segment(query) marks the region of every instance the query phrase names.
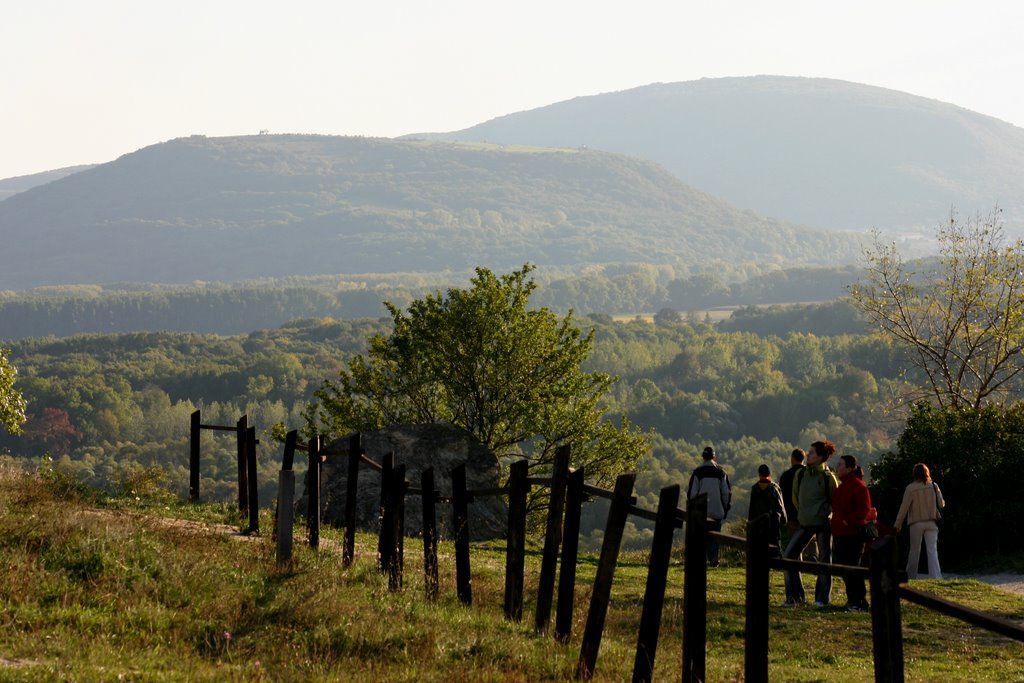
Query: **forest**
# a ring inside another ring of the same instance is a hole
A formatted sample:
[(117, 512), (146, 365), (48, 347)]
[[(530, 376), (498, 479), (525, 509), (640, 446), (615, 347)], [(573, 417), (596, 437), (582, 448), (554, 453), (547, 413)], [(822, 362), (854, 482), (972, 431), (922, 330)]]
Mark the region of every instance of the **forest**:
[[(237, 335), (276, 327), (299, 318), (359, 319), (386, 316), (385, 300), (400, 306), (427, 292), (437, 290), (469, 275), (446, 272), (381, 275), (294, 276), (236, 283), (195, 283), (188, 285), (133, 284), (49, 286), (21, 292), (0, 292), (0, 328), (8, 341), (34, 337), (161, 330)], [(781, 268), (750, 263), (723, 264), (697, 270), (663, 265), (628, 263), (592, 267), (583, 272), (551, 267), (537, 268), (536, 279), (540, 286), (532, 300), (555, 311), (599, 312), (614, 315), (653, 314), (665, 308), (683, 313), (710, 309), (761, 306), (803, 301), (832, 301), (845, 295), (848, 283), (856, 281), (861, 269), (853, 266)], [(826, 315), (828, 325), (852, 333), (864, 330), (862, 321)], [(756, 308), (733, 320), (730, 325), (749, 324)], [(774, 316), (784, 329), (796, 321)]]
[[(790, 451), (825, 436), (868, 463), (890, 448), (903, 425), (900, 409), (890, 400), (907, 380), (908, 365), (899, 351), (879, 336), (844, 331), (857, 321), (849, 308), (835, 302), (821, 305), (785, 306), (743, 310), (723, 324), (667, 310), (649, 320), (638, 317), (621, 323), (606, 313), (576, 317), (580, 328), (595, 330), (595, 344), (585, 367), (619, 377), (608, 398), (607, 415), (622, 415), (650, 434), (652, 449), (640, 462), (637, 492), (641, 502), (655, 508), (660, 487), (685, 482), (707, 443), (715, 447), (734, 484), (733, 520), (745, 519), (748, 492), (759, 464), (768, 463), (777, 475), (786, 468)], [(389, 321), (379, 318), (340, 320), (327, 317), (296, 320), (277, 327), (235, 336), (170, 332), (145, 332), (26, 338), (10, 344), (9, 360), (19, 369), (18, 385), (29, 405), (23, 436), (0, 435), (0, 449), (10, 457), (44, 459), (94, 485), (144, 496), (166, 488), (187, 495), (189, 415), (201, 409), (203, 423), (233, 426), (244, 413), (259, 435), (260, 499), (267, 504), (275, 495), (282, 445), (273, 439), (273, 430), (303, 428), (302, 412), (324, 380), (334, 378), (347, 359), (364, 352), (370, 335), (385, 331)], [(202, 478), (203, 498), (232, 500), (236, 490), (235, 444), (232, 436), (204, 430)], [(585, 532), (595, 544), (600, 538), (599, 511), (594, 511)], [(632, 527), (629, 543), (644, 544), (650, 529)]]

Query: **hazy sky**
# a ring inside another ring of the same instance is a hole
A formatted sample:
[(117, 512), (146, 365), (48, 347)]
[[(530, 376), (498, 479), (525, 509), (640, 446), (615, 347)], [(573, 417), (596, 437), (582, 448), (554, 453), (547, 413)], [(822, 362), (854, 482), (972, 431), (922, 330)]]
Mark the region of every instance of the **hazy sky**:
[(498, 3), (485, 0), (292, 0), (283, 3), (258, 0), (9, 0), (0, 9), (0, 179), (84, 163), (106, 162), (150, 144), (192, 134), (316, 133), (391, 137), (414, 132), (458, 130), (494, 117), (584, 95), (622, 90), (651, 83), (764, 74), (833, 78), (886, 87), (948, 102), (1024, 127), (1024, 3), (1017, 0), (863, 0), (859, 2), (734, 0), (602, 1), (553, 0)]

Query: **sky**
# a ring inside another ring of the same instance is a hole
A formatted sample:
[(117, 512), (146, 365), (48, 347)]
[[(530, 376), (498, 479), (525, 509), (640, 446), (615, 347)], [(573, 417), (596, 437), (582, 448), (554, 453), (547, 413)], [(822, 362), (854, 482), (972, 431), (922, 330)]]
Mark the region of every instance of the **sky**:
[(496, 117), (586, 95), (618, 91), (653, 83), (763, 74), (833, 78), (889, 88), (950, 103), (1024, 127), (1024, 3), (1017, 0), (863, 0), (859, 2), (732, 0), (618, 0), (523, 0), (501, 3), (476, 0), (290, 0), (284, 3), (259, 0), (9, 0), (0, 7), (0, 179), (82, 164), (107, 162), (146, 146), (192, 134), (215, 136), (256, 134), (260, 131), (393, 137), (410, 133), (455, 131)]

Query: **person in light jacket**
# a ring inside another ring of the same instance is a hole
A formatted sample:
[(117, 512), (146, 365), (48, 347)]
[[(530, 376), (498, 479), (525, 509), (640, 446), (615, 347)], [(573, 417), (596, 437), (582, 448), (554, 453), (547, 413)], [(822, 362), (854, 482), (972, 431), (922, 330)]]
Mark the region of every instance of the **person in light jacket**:
[[(794, 479), (793, 498), (797, 511), (799, 527), (790, 539), (784, 554), (785, 559), (798, 559), (812, 538), (816, 538), (818, 546), (818, 562), (831, 564), (832, 543), (830, 522), (833, 495), (839, 484), (834, 473), (827, 467), (827, 460), (837, 450), (831, 440), (813, 442), (807, 453), (808, 464)], [(792, 607), (805, 603), (804, 587), (799, 572), (795, 570), (784, 570), (786, 597), (783, 607)], [(815, 608), (825, 608), (829, 606), (831, 596), (832, 578), (830, 574), (818, 574), (815, 584)]]
[(937, 549), (938, 521), (941, 516), (940, 510), (946, 506), (940, 490), (932, 479), (927, 465), (918, 462), (913, 469), (913, 480), (905, 489), (900, 508), (894, 525), (898, 533), (905, 521), (909, 524), (910, 537), (908, 562), (906, 569), (909, 578), (914, 579), (918, 578), (918, 572), (921, 544), (925, 545), (928, 569), (928, 578), (942, 579)]

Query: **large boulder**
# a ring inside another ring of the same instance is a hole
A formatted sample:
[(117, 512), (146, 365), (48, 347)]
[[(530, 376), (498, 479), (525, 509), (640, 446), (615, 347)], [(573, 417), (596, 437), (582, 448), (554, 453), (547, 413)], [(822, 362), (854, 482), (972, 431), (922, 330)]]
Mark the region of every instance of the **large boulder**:
[[(442, 496), (451, 496), (451, 470), (465, 463), (468, 490), (493, 489), (501, 486), (499, 462), (493, 452), (466, 430), (449, 424), (425, 424), (420, 425), (396, 425), (361, 435), (362, 448), (369, 459), (380, 464), (387, 453), (394, 453), (396, 466), (406, 465), (405, 476), (411, 487), (419, 489), (421, 485), (421, 473), (429, 467), (434, 469), (435, 486)], [(332, 441), (325, 447), (326, 458), (321, 471), (321, 522), (335, 526), (345, 526), (349, 435)], [(507, 525), (507, 507), (504, 496), (476, 496), (469, 505), (469, 527), (471, 540), (484, 540), (505, 537)], [(356, 524), (358, 529), (377, 533), (379, 529), (381, 474), (376, 470), (362, 463), (359, 472), (356, 508)], [(404, 534), (411, 536), (422, 535), (422, 500), (420, 495), (406, 495)], [(452, 509), (450, 504), (437, 503), (437, 529), (440, 538), (453, 539)]]

